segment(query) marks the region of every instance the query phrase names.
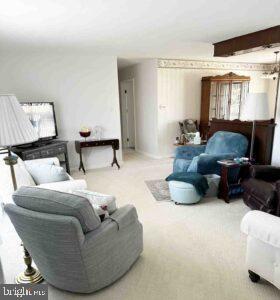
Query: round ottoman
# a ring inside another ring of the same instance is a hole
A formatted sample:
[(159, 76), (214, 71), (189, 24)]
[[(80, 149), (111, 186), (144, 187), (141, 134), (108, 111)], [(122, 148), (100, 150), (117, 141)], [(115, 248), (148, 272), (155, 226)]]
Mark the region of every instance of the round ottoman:
[(176, 204), (193, 204), (199, 202), (201, 199), (201, 197), (197, 192), (195, 188), (192, 184), (187, 183), (178, 181), (169, 181), (169, 189), (171, 197), (171, 198), (175, 203)]

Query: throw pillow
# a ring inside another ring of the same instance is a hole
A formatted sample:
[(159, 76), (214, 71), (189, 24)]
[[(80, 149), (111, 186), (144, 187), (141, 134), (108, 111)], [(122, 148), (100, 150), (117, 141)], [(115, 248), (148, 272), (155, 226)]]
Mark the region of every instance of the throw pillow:
[(87, 198), (93, 207), (97, 212), (100, 215), (105, 214), (105, 216), (107, 211), (109, 215), (116, 211), (117, 208), (116, 204), (116, 200), (114, 196), (112, 196), (95, 192), (87, 190), (76, 190), (71, 192), (73, 193), (73, 194)]
[(27, 168), (28, 171), (34, 180), (37, 185), (39, 185), (45, 183), (57, 182), (70, 180), (69, 176), (65, 170), (61, 167), (57, 166), (53, 164), (52, 165), (46, 164), (40, 164), (34, 165), (36, 164), (32, 165), (28, 165)]
[(191, 163), (188, 168), (187, 172), (197, 172), (198, 168), (198, 161), (200, 157), (200, 156), (204, 156), (208, 154), (205, 153), (203, 153), (199, 155), (194, 157), (191, 162)]
[(199, 157), (200, 156), (196, 156), (192, 159), (191, 163), (188, 168), (187, 172), (197, 172), (197, 165)]

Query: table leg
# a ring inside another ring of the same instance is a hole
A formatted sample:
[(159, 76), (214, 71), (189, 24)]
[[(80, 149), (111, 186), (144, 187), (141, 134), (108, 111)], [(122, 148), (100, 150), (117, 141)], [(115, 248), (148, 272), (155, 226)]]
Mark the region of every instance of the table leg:
[(114, 164), (116, 164), (119, 170), (120, 168), (120, 167), (117, 160), (116, 155), (116, 150), (117, 149), (113, 148), (113, 160), (111, 164), (112, 168)]
[(229, 203), (229, 192), (228, 175), (228, 168), (223, 166), (221, 168), (221, 179), (220, 183), (219, 188), (218, 198), (222, 199), (227, 203)]
[(70, 175), (70, 170), (69, 161), (68, 152), (66, 149), (65, 156), (66, 170), (69, 175)]
[(79, 171), (82, 169), (85, 175), (85, 172), (86, 174), (85, 170), (82, 158), (82, 152), (80, 148), (79, 157), (80, 155), (80, 160)]

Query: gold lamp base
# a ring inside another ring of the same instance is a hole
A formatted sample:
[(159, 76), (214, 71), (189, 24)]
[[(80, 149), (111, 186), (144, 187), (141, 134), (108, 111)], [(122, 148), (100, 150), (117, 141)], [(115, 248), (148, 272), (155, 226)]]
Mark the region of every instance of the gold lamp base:
[(41, 283), (44, 279), (38, 270), (32, 267), (32, 259), (28, 251), (24, 246), (23, 244), (22, 244), (24, 251), (24, 261), (27, 267), (25, 271), (21, 273), (17, 276), (15, 278), (15, 282), (18, 284), (37, 283)]
[(40, 283), (44, 280), (42, 276), (38, 270), (34, 269), (34, 274), (30, 275), (26, 275), (25, 272), (20, 273), (17, 277), (16, 275), (15, 282), (18, 284), (33, 284)]

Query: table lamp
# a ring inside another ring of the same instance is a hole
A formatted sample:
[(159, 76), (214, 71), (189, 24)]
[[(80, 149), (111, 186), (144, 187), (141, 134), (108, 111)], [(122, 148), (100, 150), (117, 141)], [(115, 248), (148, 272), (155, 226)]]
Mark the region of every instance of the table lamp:
[[(14, 146), (29, 143), (38, 140), (38, 136), (36, 132), (28, 118), (17, 99), (14, 95), (8, 94), (10, 95), (0, 95), (0, 147), (7, 149), (7, 157), (4, 158), (5, 164), (10, 166), (11, 174), (14, 190), (17, 190), (17, 185), (14, 167), (17, 163), (17, 156), (11, 154), (11, 147)], [(24, 261), (27, 267), (25, 271), (20, 274), (16, 277), (16, 283), (37, 283), (42, 281), (43, 279), (39, 271), (32, 267), (32, 260), (26, 248), (24, 246), (24, 255), (25, 253)]]
[(243, 108), (241, 112), (241, 118), (242, 120), (251, 121), (253, 122), (251, 138), (250, 153), (250, 160), (254, 159), (253, 158), (253, 154), (255, 137), (256, 124), (256, 120), (265, 120), (269, 119), (268, 102), (268, 98), (266, 93), (249, 93), (245, 100), (245, 103), (243, 104)]

